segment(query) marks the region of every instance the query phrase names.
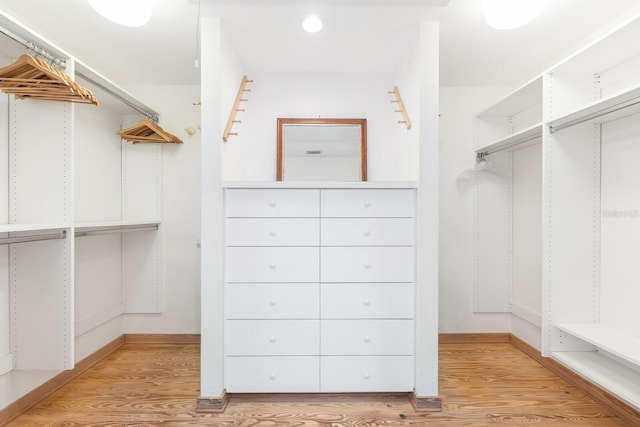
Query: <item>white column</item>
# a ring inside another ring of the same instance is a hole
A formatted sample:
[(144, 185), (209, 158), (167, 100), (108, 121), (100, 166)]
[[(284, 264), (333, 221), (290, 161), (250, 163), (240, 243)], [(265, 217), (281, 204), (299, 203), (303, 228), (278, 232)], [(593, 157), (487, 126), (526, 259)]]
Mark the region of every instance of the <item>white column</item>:
[(221, 62), (221, 30), (220, 19), (215, 17), (203, 17), (201, 21), (201, 119), (201, 129), (202, 133), (201, 148), (201, 340), (201, 397), (221, 397), (224, 391), (223, 324), (223, 256), (222, 227), (223, 223), (221, 157), (221, 90), (220, 86)]
[(418, 397), (432, 397), (438, 395), (438, 245), (439, 229), (438, 225), (439, 175), (438, 169), (439, 159), (439, 22), (421, 22), (420, 27), (419, 56), (420, 128), (419, 171), (417, 205), (417, 273), (416, 296), (416, 379), (415, 392)]

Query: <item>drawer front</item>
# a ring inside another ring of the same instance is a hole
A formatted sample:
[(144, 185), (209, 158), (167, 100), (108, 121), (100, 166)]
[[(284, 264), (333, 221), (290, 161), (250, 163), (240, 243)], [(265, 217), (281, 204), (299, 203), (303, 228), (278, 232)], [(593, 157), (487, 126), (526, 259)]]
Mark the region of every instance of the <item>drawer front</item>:
[(225, 217), (319, 217), (319, 190), (311, 189), (226, 189), (225, 194)]
[(329, 246), (358, 246), (395, 245), (414, 245), (414, 218), (323, 218), (321, 221), (321, 239), (322, 245)]
[(303, 356), (299, 357), (225, 357), (225, 387), (227, 392), (234, 393), (261, 393), (265, 392), (276, 393), (319, 392), (319, 356)]
[(414, 190), (408, 189), (332, 189), (330, 190), (322, 190), (321, 195), (321, 217), (415, 217), (414, 198)]
[(225, 246), (319, 246), (319, 219), (305, 218), (227, 218), (225, 222)]
[(414, 355), (413, 320), (321, 320), (321, 355)]
[(321, 360), (321, 392), (408, 392), (413, 390), (414, 386), (413, 374), (414, 358), (410, 356), (323, 356)]
[(319, 248), (309, 247), (227, 247), (225, 251), (226, 255), (226, 281), (230, 283), (254, 282), (258, 283), (305, 282), (319, 282)]
[(312, 318), (317, 319), (319, 315), (319, 285), (310, 283), (288, 283), (284, 284), (231, 284), (226, 287), (226, 307), (225, 318), (230, 319), (299, 319)]
[(414, 247), (322, 247), (321, 252), (321, 282), (414, 282)]
[(370, 319), (381, 318), (412, 319), (414, 315), (414, 285), (410, 283), (356, 283), (333, 283), (321, 285), (321, 318), (326, 319)]
[(229, 320), (225, 323), (226, 329), (225, 333), (226, 339), (226, 355), (231, 356), (272, 356), (281, 355), (285, 356), (310, 355), (319, 355), (319, 320)]

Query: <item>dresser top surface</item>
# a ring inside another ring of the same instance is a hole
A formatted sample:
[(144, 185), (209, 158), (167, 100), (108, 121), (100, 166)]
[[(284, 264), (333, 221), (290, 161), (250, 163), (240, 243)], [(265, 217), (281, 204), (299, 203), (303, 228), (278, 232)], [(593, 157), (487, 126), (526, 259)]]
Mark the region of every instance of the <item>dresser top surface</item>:
[(223, 188), (240, 188), (263, 189), (285, 189), (289, 188), (330, 189), (334, 188), (339, 189), (416, 189), (418, 184), (414, 181), (366, 181), (362, 182), (342, 181), (324, 181), (320, 182), (314, 181), (223, 181)]

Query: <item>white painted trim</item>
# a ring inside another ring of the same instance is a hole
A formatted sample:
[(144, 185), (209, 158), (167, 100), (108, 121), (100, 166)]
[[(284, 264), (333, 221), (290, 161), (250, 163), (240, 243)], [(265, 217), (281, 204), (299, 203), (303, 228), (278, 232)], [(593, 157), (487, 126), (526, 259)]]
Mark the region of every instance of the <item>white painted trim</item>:
[(77, 337), (86, 333), (91, 330), (108, 322), (123, 314), (124, 312), (124, 304), (120, 304), (101, 311), (79, 320), (75, 322), (75, 336)]
[(530, 309), (520, 305), (512, 302), (511, 309), (511, 313), (516, 316), (536, 326), (541, 327), (542, 324), (541, 315), (540, 313), (537, 313)]
[(13, 370), (13, 356), (12, 352), (2, 356), (0, 356), (0, 375), (4, 375), (4, 374)]

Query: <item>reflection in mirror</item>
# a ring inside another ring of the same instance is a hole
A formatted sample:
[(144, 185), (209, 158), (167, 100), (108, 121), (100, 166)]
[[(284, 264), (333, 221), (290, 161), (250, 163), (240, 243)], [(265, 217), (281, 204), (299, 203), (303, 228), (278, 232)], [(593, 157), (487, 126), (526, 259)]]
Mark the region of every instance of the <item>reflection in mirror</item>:
[(366, 156), (366, 119), (278, 119), (277, 164), (277, 180), (298, 181), (312, 180), (317, 181), (367, 181)]

